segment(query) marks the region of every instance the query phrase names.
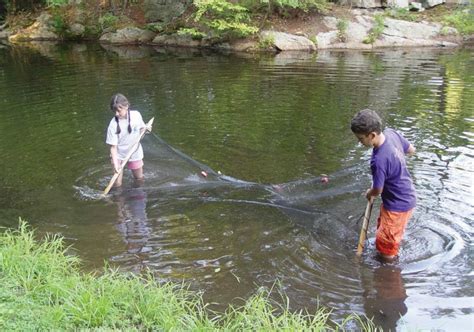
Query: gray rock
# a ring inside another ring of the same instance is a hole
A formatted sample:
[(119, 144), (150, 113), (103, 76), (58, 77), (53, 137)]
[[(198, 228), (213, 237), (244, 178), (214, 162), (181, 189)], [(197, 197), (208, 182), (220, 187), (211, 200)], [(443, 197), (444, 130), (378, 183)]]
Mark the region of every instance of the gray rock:
[(378, 8), (382, 7), (382, 0), (341, 0), (340, 4), (345, 5), (347, 5), (360, 8)]
[(276, 31), (267, 30), (261, 32), (261, 39), (272, 38), (274, 45), (278, 50), (283, 51), (312, 51), (316, 50), (316, 47), (312, 41), (305, 37)]
[(421, 12), (425, 10), (421, 2), (411, 2), (410, 4), (412, 9), (416, 10), (417, 11)]
[(423, 4), (424, 8), (429, 8), (434, 7), (443, 3), (445, 3), (445, 0), (423, 0)]
[(409, 0), (387, 0), (386, 3), (387, 7), (394, 8), (402, 8), (407, 9), (409, 6)]
[(320, 49), (325, 49), (329, 48), (334, 47), (334, 44), (339, 43), (338, 31), (334, 30), (333, 31), (322, 33), (317, 34), (316, 38), (317, 42), (317, 48)]
[(383, 31), (383, 35), (386, 36), (397, 37), (409, 39), (430, 39), (435, 37), (440, 34), (441, 26), (436, 24), (428, 24), (412, 22), (397, 20), (389, 18), (385, 18), (384, 22), (385, 24), (385, 28)]
[(168, 23), (173, 19), (183, 14), (186, 9), (193, 1), (187, 0), (144, 0), (143, 6), (145, 13), (145, 17), (147, 22), (161, 22)]
[(363, 41), (366, 37), (371, 27), (366, 20), (362, 20), (362, 17), (361, 20), (362, 23), (356, 22), (351, 22), (348, 24), (347, 33), (346, 31), (347, 38), (347, 42), (350, 43), (362, 43)]
[(230, 49), (237, 52), (250, 52), (258, 50), (258, 44), (256, 41), (248, 39), (239, 39), (229, 44)]
[(148, 30), (145, 30), (134, 27), (129, 27), (131, 28), (126, 28), (115, 31), (117, 32), (112, 32), (106, 33), (100, 37), (100, 41), (103, 42), (115, 44), (137, 44), (149, 42), (154, 38), (156, 34)]
[(323, 22), (326, 27), (331, 30), (335, 30), (337, 29), (337, 25), (338, 19), (335, 17), (333, 17), (327, 16), (323, 18)]
[(73, 23), (68, 29), (69, 32), (72, 36), (79, 37), (83, 35), (85, 31), (85, 26), (79, 23)]
[(193, 39), (190, 36), (174, 34), (172, 35), (158, 35), (152, 40), (152, 44), (162, 46), (170, 46), (181, 47), (196, 48), (205, 46), (201, 40), (197, 40)]
[(458, 46), (457, 44), (445, 41), (441, 41), (426, 39), (409, 39), (393, 36), (386, 36), (380, 40), (375, 41), (374, 47), (454, 47)]
[(52, 22), (52, 16), (47, 13), (42, 13), (31, 26), (18, 32), (18, 33), (10, 35), (7, 39), (11, 42), (31, 41), (38, 40), (59, 40), (60, 38), (58, 34), (54, 30)]

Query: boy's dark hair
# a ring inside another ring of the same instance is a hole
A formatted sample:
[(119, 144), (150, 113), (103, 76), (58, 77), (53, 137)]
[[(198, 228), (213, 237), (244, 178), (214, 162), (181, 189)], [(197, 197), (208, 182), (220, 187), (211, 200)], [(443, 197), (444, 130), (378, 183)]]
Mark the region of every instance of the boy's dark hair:
[(351, 129), (353, 133), (358, 134), (364, 134), (366, 135), (372, 132), (376, 132), (379, 135), (382, 131), (382, 121), (380, 117), (376, 112), (369, 109), (363, 109), (354, 116), (351, 121)]
[[(112, 112), (116, 112), (117, 111), (119, 106), (124, 107), (129, 107), (130, 105), (128, 99), (123, 95), (119, 93), (118, 93), (111, 97), (111, 99), (110, 108)], [(121, 133), (121, 130), (119, 124), (119, 120), (117, 116), (115, 116), (115, 120), (117, 124), (117, 128), (116, 133), (117, 135)], [(128, 108), (128, 132), (131, 133), (132, 129), (130, 123), (130, 111)]]

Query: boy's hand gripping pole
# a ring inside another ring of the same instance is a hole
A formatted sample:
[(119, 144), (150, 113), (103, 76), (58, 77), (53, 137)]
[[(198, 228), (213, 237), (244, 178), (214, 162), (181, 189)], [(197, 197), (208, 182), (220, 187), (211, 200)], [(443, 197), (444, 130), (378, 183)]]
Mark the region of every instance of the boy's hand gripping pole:
[(118, 172), (115, 172), (108, 185), (105, 189), (102, 194), (102, 198), (103, 197), (108, 194), (117, 179), (123, 171), (124, 166), (126, 165), (131, 156), (137, 149), (139, 145), (141, 140), (144, 136), (148, 129), (152, 127), (154, 119), (154, 117), (153, 116), (146, 124), (145, 130), (142, 132), (137, 140), (131, 147), (125, 158), (121, 164), (121, 165)]
[(365, 211), (364, 217), (358, 243), (357, 250), (357, 255), (359, 256), (361, 255), (364, 248), (365, 241), (367, 236), (368, 226), (371, 215), (373, 204), (373, 197), (371, 197), (367, 204)]

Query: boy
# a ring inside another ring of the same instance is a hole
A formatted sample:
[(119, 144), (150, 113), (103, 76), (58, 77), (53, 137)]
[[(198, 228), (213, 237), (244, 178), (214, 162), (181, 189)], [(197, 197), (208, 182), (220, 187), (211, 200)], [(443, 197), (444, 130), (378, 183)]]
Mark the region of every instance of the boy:
[(398, 254), (399, 246), (405, 230), (406, 225), (411, 216), (416, 203), (416, 194), (410, 174), (406, 166), (405, 155), (414, 155), (415, 149), (400, 133), (387, 127), (382, 133), (382, 122), (377, 113), (369, 109), (365, 109), (356, 113), (351, 122), (351, 130), (364, 146), (373, 148), (370, 164), (373, 182), (371, 188), (366, 191), (366, 198), (369, 200), (381, 194), (382, 202), (380, 213), (377, 223), (376, 240), (376, 248), (382, 258), (387, 261), (392, 261)]

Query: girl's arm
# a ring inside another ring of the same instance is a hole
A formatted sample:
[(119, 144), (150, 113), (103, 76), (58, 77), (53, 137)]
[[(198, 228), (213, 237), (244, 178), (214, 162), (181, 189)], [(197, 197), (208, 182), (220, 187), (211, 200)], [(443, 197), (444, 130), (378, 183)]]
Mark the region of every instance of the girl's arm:
[(110, 154), (114, 168), (115, 172), (117, 172), (117, 174), (120, 170), (120, 163), (118, 157), (118, 152), (117, 145), (111, 145), (110, 148)]
[(152, 130), (152, 125), (148, 126), (146, 126), (140, 129), (140, 134), (143, 134), (143, 132), (147, 131), (147, 133), (150, 133)]

